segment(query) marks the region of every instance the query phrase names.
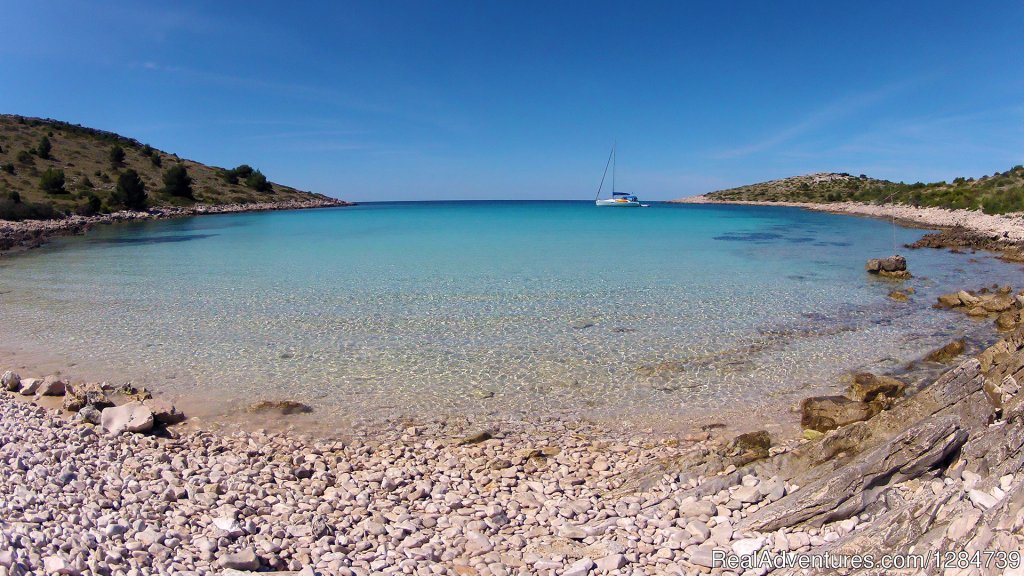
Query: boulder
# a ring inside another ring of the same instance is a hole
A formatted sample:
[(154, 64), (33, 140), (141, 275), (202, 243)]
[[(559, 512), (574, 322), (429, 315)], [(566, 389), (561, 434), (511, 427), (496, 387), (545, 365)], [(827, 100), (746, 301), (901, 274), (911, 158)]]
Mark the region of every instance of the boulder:
[(995, 295), (984, 298), (979, 305), (987, 311), (995, 313), (1004, 312), (1014, 307), (1015, 300), (1012, 297), (1004, 295)]
[(736, 466), (742, 466), (748, 463), (768, 457), (771, 445), (771, 437), (767, 431), (763, 430), (742, 434), (733, 439), (726, 448), (725, 456), (730, 459), (731, 463)]
[(132, 402), (125, 405), (105, 408), (101, 413), (101, 424), (105, 431), (113, 435), (119, 434), (123, 432), (148, 432), (153, 428), (154, 420), (152, 411), (140, 402)]
[(874, 415), (875, 410), (865, 402), (850, 399), (843, 396), (820, 396), (805, 399), (801, 404), (801, 423), (802, 427), (824, 432), (855, 422), (866, 420)]
[(867, 261), (866, 267), (867, 271), (872, 273), (905, 271), (907, 267), (906, 259), (898, 254), (887, 258), (877, 259), (871, 259)]
[(879, 259), (871, 259), (867, 261), (865, 268), (869, 273), (896, 279), (905, 279), (913, 277), (907, 269), (906, 258), (896, 255), (887, 258)]
[(938, 297), (938, 302), (937, 306), (941, 308), (953, 308), (962, 306), (963, 304), (957, 293), (951, 293), (949, 294), (945, 294)]
[(96, 425), (102, 424), (102, 415), (100, 411), (96, 406), (89, 404), (80, 409), (77, 414), (77, 418), (83, 421)]
[(167, 400), (159, 399), (147, 399), (142, 403), (152, 411), (155, 421), (167, 425), (175, 424), (185, 420), (185, 415), (181, 412)]
[(982, 306), (978, 305), (966, 309), (966, 314), (971, 317), (982, 318), (989, 316), (991, 313), (983, 308)]
[(0, 386), (6, 391), (16, 391), (20, 388), (21, 380), (20, 375), (9, 370), (4, 372), (2, 376), (0, 376)]
[(1000, 313), (995, 322), (996, 327), (1000, 330), (1005, 331), (1011, 330), (1015, 328), (1024, 321), (1024, 311), (1020, 310), (1007, 310), (1007, 311)]
[(850, 395), (852, 399), (864, 402), (870, 402), (878, 396), (886, 396), (890, 398), (898, 398), (902, 397), (906, 388), (906, 384), (894, 378), (865, 372), (855, 374), (853, 383), (850, 389)]
[(247, 548), (240, 551), (222, 556), (218, 559), (218, 563), (222, 568), (229, 569), (254, 571), (260, 569), (260, 562), (253, 548)]
[(34, 395), (42, 383), (42, 379), (32, 378), (28, 378), (26, 379), (21, 379), (20, 383), (19, 394), (27, 396)]
[(87, 406), (92, 406), (99, 410), (115, 405), (110, 400), (100, 384), (92, 382), (77, 384), (68, 384), (64, 399), (63, 408), (69, 411), (76, 412)]
[(494, 431), (489, 429), (483, 429), (470, 433), (458, 440), (457, 445), (468, 445), (475, 444), (489, 440), (494, 437)]
[(67, 382), (54, 375), (46, 377), (40, 384), (36, 391), (36, 396), (63, 396), (66, 390)]
[(980, 298), (977, 297), (963, 290), (959, 290), (956, 294), (958, 298), (963, 306), (972, 307), (980, 303)]
[(930, 352), (925, 356), (925, 360), (933, 362), (943, 363), (947, 363), (965, 352), (966, 344), (965, 339), (961, 339), (951, 342), (940, 348), (934, 350)]

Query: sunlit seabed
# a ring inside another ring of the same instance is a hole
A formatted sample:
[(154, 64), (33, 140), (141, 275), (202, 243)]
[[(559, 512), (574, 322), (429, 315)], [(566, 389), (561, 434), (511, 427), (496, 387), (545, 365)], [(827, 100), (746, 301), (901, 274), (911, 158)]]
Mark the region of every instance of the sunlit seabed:
[[(321, 413), (349, 420), (488, 413), (544, 416), (569, 412), (604, 418), (672, 416), (762, 403), (798, 390), (827, 390), (852, 368), (893, 369), (960, 334), (990, 339), (992, 327), (929, 308), (941, 292), (996, 282), (1021, 286), (1021, 268), (985, 255), (899, 249), (908, 256), (917, 293), (907, 305), (886, 298), (896, 284), (871, 278), (863, 270), (865, 258), (893, 253), (893, 228), (886, 222), (782, 208), (664, 205), (638, 210), (600, 210), (587, 203), (557, 202), (372, 204), (342, 209), (214, 216), (106, 227), (0, 263), (0, 344), (18, 352), (57, 352), (74, 367), (67, 372), (98, 378), (125, 378), (178, 396), (209, 397), (218, 406), (238, 406), (256, 399), (287, 398), (315, 404)], [(896, 244), (914, 241), (924, 231), (897, 228)]]

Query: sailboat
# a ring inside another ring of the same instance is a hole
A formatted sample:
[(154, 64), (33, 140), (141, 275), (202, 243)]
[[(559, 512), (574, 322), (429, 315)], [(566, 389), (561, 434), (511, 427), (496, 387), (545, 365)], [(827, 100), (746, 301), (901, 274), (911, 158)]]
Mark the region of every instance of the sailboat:
[[(599, 207), (648, 207), (648, 205), (641, 204), (636, 196), (625, 192), (620, 192), (615, 190), (615, 174), (616, 152), (616, 146), (613, 146), (595, 198), (595, 204)], [(609, 166), (611, 166), (612, 172), (612, 198), (600, 198), (604, 182), (606, 178)]]

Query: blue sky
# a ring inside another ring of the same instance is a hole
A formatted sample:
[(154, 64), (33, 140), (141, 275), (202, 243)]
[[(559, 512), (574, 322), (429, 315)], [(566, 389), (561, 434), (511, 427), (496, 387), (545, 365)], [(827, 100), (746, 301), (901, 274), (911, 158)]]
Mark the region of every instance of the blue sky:
[(0, 111), (59, 119), (115, 131), (196, 161), (223, 166), (254, 164), (275, 181), (354, 200), (529, 198), (592, 198), (612, 142), (619, 143), (619, 187), (649, 199), (665, 199), (802, 173), (834, 170), (904, 181), (928, 181), (993, 173), (1024, 161), (1024, 2), (1009, 2), (698, 2), (402, 1), (265, 3), (261, 2), (45, 2), (10, 0), (4, 3), (0, 55)]

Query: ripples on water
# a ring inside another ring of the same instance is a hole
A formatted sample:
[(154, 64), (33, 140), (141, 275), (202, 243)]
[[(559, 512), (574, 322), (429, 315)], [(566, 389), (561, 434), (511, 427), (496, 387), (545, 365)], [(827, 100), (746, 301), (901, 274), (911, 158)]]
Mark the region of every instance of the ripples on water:
[[(658, 205), (648, 210), (596, 210), (591, 204), (551, 202), (375, 204), (343, 209), (213, 216), (107, 227), (0, 264), (0, 323), (6, 327), (3, 344), (24, 351), (59, 350), (76, 365), (70, 372), (97, 377), (116, 375), (177, 394), (201, 395), (236, 402), (285, 397), (311, 403), (346, 420), (461, 413), (546, 415), (568, 411), (601, 417), (672, 416), (765, 401), (799, 390), (829, 390), (851, 368), (893, 369), (964, 330), (964, 318), (929, 309), (937, 294), (981, 280), (1021, 285), (1019, 268), (984, 256), (906, 250), (918, 292), (909, 305), (888, 300), (893, 284), (866, 276), (864, 259), (892, 253), (892, 232), (886, 222), (780, 208)], [(900, 228), (899, 243), (913, 241), (924, 232)], [(978, 324), (968, 330), (985, 336), (989, 326)]]

